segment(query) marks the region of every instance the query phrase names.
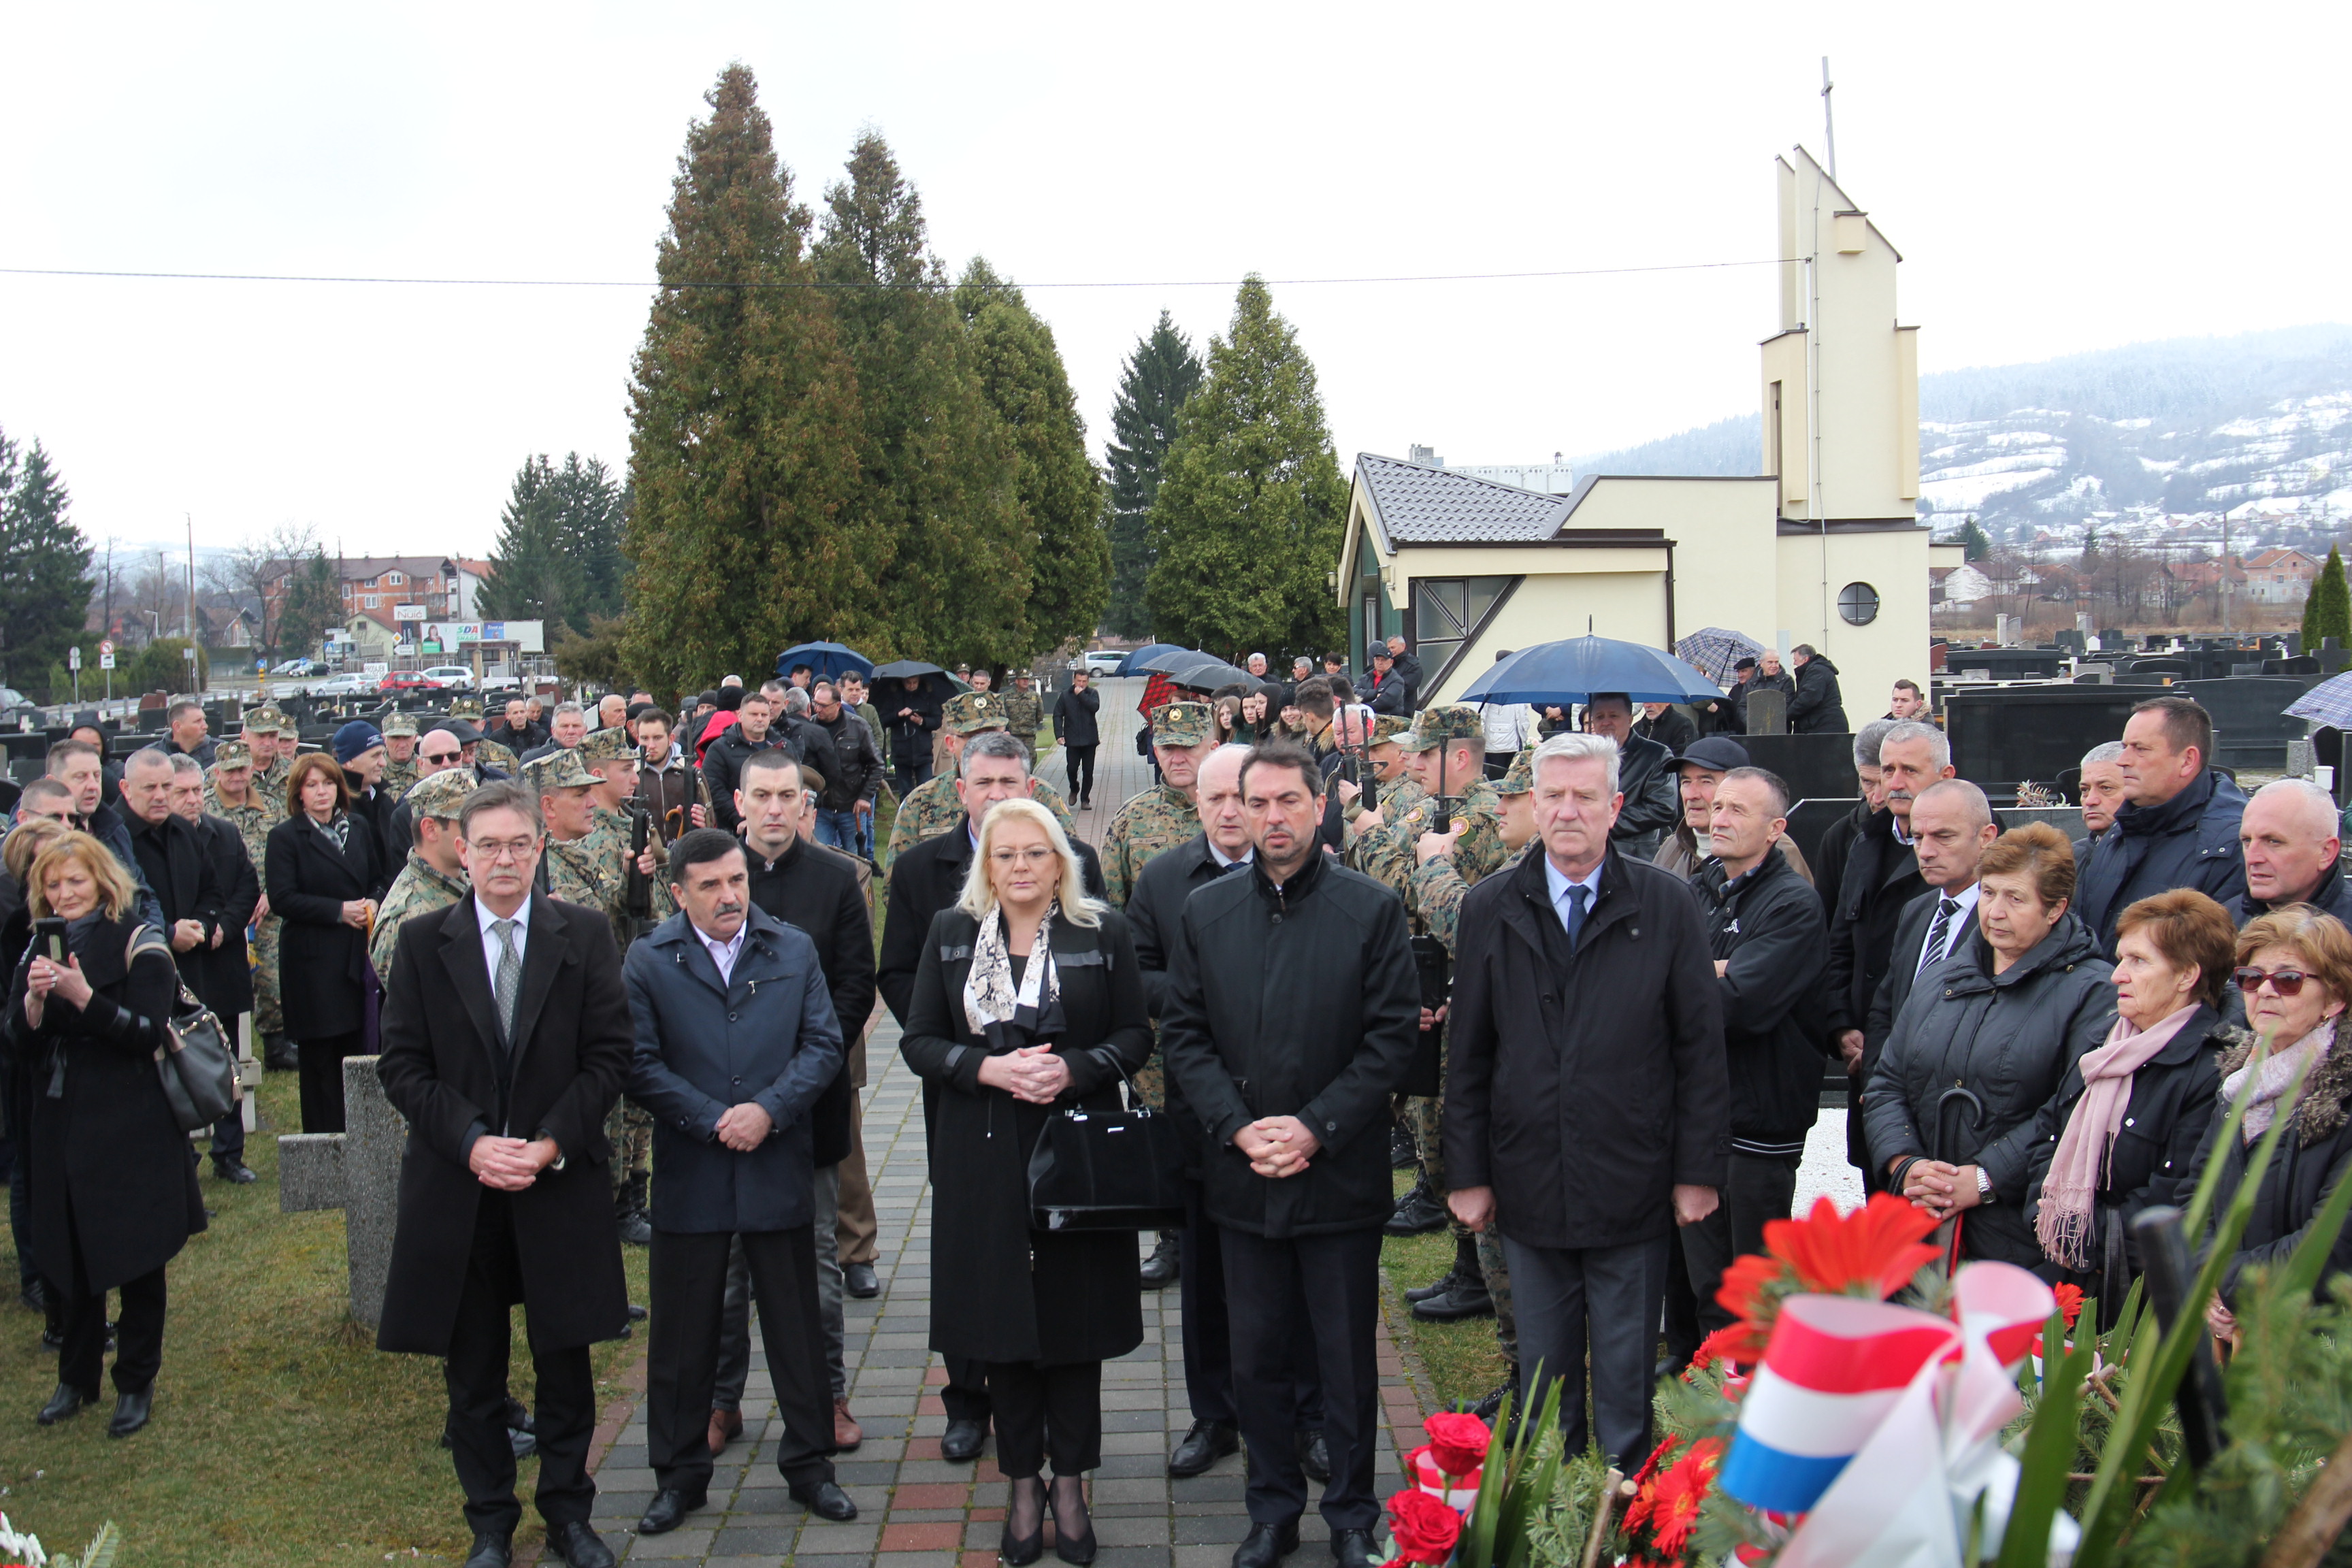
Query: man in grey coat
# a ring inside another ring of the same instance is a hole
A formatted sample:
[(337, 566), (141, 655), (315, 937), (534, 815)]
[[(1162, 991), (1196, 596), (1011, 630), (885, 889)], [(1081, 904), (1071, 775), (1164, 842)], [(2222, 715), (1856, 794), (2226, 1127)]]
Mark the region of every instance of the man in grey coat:
[(846, 1521), (857, 1510), (835, 1481), (832, 1412), (817, 1296), (810, 1109), (843, 1064), (842, 1037), (815, 947), (804, 933), (769, 916), (751, 903), (744, 849), (730, 833), (697, 828), (670, 847), (670, 868), (679, 912), (631, 948), (623, 974), (638, 1037), (627, 1092), (655, 1116), (655, 1157), (663, 1175), (654, 1192), (647, 1400), (649, 1459), (658, 1490), (636, 1528), (646, 1535), (672, 1531), (704, 1502), (714, 1459), (707, 1440), (730, 1239), (739, 1237), (751, 1267), (765, 1351), (784, 1428), (776, 1458), (792, 1497), (825, 1520)]

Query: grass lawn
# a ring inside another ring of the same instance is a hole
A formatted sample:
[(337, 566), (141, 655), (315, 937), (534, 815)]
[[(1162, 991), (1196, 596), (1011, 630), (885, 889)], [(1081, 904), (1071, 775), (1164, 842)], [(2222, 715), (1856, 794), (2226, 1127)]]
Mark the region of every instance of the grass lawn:
[[(1397, 1295), (1390, 1320), (1393, 1330), (1418, 1353), (1441, 1400), (1449, 1403), (1476, 1401), (1503, 1381), (1507, 1366), (1496, 1342), (1495, 1319), (1490, 1316), (1447, 1323), (1413, 1319), (1401, 1292), (1432, 1283), (1449, 1270), (1456, 1247), (1450, 1230), (1442, 1230), (1411, 1237), (1384, 1237), (1381, 1257), (1387, 1288)], [(1400, 1196), (1412, 1185), (1412, 1172), (1395, 1173), (1395, 1190)]]
[[(383, 1355), (350, 1321), (341, 1212), (279, 1214), (274, 1135), (299, 1129), (294, 1074), (270, 1073), (259, 1092), (263, 1129), (251, 1136), (247, 1157), (262, 1180), (239, 1189), (204, 1176), (205, 1200), (216, 1216), (171, 1266), (164, 1354), (152, 1425), (124, 1442), (104, 1435), (113, 1396), (59, 1426), (43, 1430), (33, 1417), (56, 1384), (55, 1358), (40, 1350), (40, 1320), (13, 1302), (0, 1310), (0, 1507), (16, 1528), (38, 1533), (48, 1549), (79, 1551), (101, 1521), (111, 1518), (124, 1533), (121, 1566), (380, 1564), (393, 1552), (458, 1557), (468, 1542), (449, 1455), (437, 1445), (446, 1406), (439, 1363), (430, 1357)], [(614, 1375), (635, 1359), (642, 1338), (597, 1347), (599, 1405), (620, 1393)], [(528, 1402), (532, 1382), (518, 1311), (513, 1390)], [(645, 1250), (624, 1247), (633, 1300), (646, 1300)], [(524, 1462), (519, 1489), (525, 1504), (524, 1540), (537, 1540), (539, 1524), (528, 1503), (537, 1462)]]

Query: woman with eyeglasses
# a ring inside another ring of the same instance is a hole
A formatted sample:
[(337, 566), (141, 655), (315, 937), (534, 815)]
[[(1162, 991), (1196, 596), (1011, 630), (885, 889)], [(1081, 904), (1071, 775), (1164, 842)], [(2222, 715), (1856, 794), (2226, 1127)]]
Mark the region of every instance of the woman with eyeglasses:
[(1038, 1560), (1049, 1493), (1041, 1471), (1050, 1457), (1057, 1556), (1068, 1563), (1091, 1563), (1097, 1551), (1085, 1499), (1084, 1474), (1101, 1464), (1100, 1363), (1133, 1350), (1142, 1339), (1138, 1249), (1134, 1231), (1044, 1231), (1033, 1229), (1026, 1171), (1049, 1117), (1065, 1110), (1118, 1110), (1121, 1082), (1147, 1061), (1152, 1042), (1128, 921), (1084, 893), (1080, 862), (1053, 816), (1031, 800), (1013, 799), (988, 810), (961, 900), (932, 921), (906, 1018), (901, 1051), (914, 1071), (940, 1089), (931, 1135), (932, 1350), (984, 1363), (998, 1441), (997, 1465), (1011, 1481), (1001, 1554), (1014, 1568)]
[(1916, 988), (1898, 1016), (1863, 1097), (1870, 1156), (1887, 1175), (1889, 1188), (1941, 1219), (1958, 1221), (1958, 1256), (2035, 1267), (2044, 1255), (2024, 1209), (2038, 1114), (2079, 1058), (2108, 1037), (2116, 1017), (2111, 968), (2070, 906), (2076, 869), (2068, 839), (2048, 824), (2031, 824), (2001, 835), (1979, 858), (1976, 928)]
[[(2207, 1309), (2214, 1334), (2235, 1344), (2239, 1330), (2232, 1310), (2244, 1269), (2251, 1265), (2278, 1266), (2294, 1251), (2326, 1197), (2352, 1169), (2352, 1050), (2336, 1050), (2338, 1022), (2352, 994), (2352, 934), (2342, 922), (2306, 905), (2292, 905), (2253, 920), (2237, 935), (2235, 982), (2244, 996), (2252, 1039), (2237, 1044), (2218, 1063), (2221, 1078), (2210, 1121), (2179, 1186), (2190, 1192), (2210, 1163), (2221, 1165), (2210, 1214), (2216, 1219), (2229, 1210), (2244, 1181), (2247, 1160), (2254, 1146), (2280, 1118), (2291, 1119), (2259, 1187), (2249, 1224), (2223, 1272), (2217, 1298)], [(2329, 1279), (2352, 1271), (2352, 1225), (2338, 1233), (2316, 1292), (2325, 1297)], [(2250, 1106), (2237, 1136), (2222, 1139), (2228, 1110), (2242, 1097)], [(2299, 1089), (2289, 1096), (2299, 1072), (2305, 1073)], [(2192, 1249), (2207, 1238), (2190, 1237)]]
[(302, 1129), (305, 1133), (344, 1131), (342, 1060), (364, 1051), (366, 985), (373, 977), (366, 946), (378, 900), (388, 880), (373, 825), (352, 809), (347, 773), (330, 753), (315, 752), (298, 757), (287, 780), (289, 818), (271, 830), (266, 847), (265, 879), (269, 907), (283, 920), (280, 988), (286, 1035), (298, 1043)]
[(2100, 1326), (2111, 1325), (2141, 1264), (2128, 1227), (2142, 1209), (2172, 1202), (2209, 1122), (2223, 1053), (2250, 1037), (2224, 1022), (2221, 1011), (2234, 962), (2236, 933), (2227, 910), (2200, 892), (2184, 888), (2137, 901), (2119, 916), (2114, 984), (2117, 1018), (2105, 1041), (2069, 1068), (2056, 1095), (2037, 1115), (2025, 1211), (2044, 1255), (2037, 1271), (2053, 1283), (2071, 1283), (2098, 1301)]

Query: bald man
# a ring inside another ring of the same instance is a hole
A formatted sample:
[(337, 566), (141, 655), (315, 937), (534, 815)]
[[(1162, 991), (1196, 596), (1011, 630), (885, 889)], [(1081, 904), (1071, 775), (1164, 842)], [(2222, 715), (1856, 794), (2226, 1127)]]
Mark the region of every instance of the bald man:
[(2341, 846), (2340, 817), (2331, 794), (2306, 779), (2284, 779), (2264, 786), (2250, 800), (2240, 824), (2240, 844), (2245, 861), (2248, 890), (2230, 905), (2232, 919), (2241, 927), (2261, 915), (2291, 904), (2310, 904), (2341, 921), (2352, 922), (2352, 889), (2337, 868)]

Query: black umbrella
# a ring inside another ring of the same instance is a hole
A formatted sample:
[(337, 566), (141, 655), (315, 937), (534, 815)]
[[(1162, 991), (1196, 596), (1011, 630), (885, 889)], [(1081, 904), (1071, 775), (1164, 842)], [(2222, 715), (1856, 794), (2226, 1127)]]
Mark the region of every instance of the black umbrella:
[(885, 690), (878, 682), (917, 678), (922, 681), (920, 690), (942, 702), (954, 695), (960, 689), (956, 680), (938, 665), (904, 658), (876, 667), (872, 673), (875, 689), (868, 694), (879, 711), (883, 710)]
[(1203, 656), (1197, 660), (1166, 671), (1174, 684), (1192, 689), (1212, 691), (1229, 685), (1255, 686), (1255, 679), (1245, 671), (1211, 656)]

